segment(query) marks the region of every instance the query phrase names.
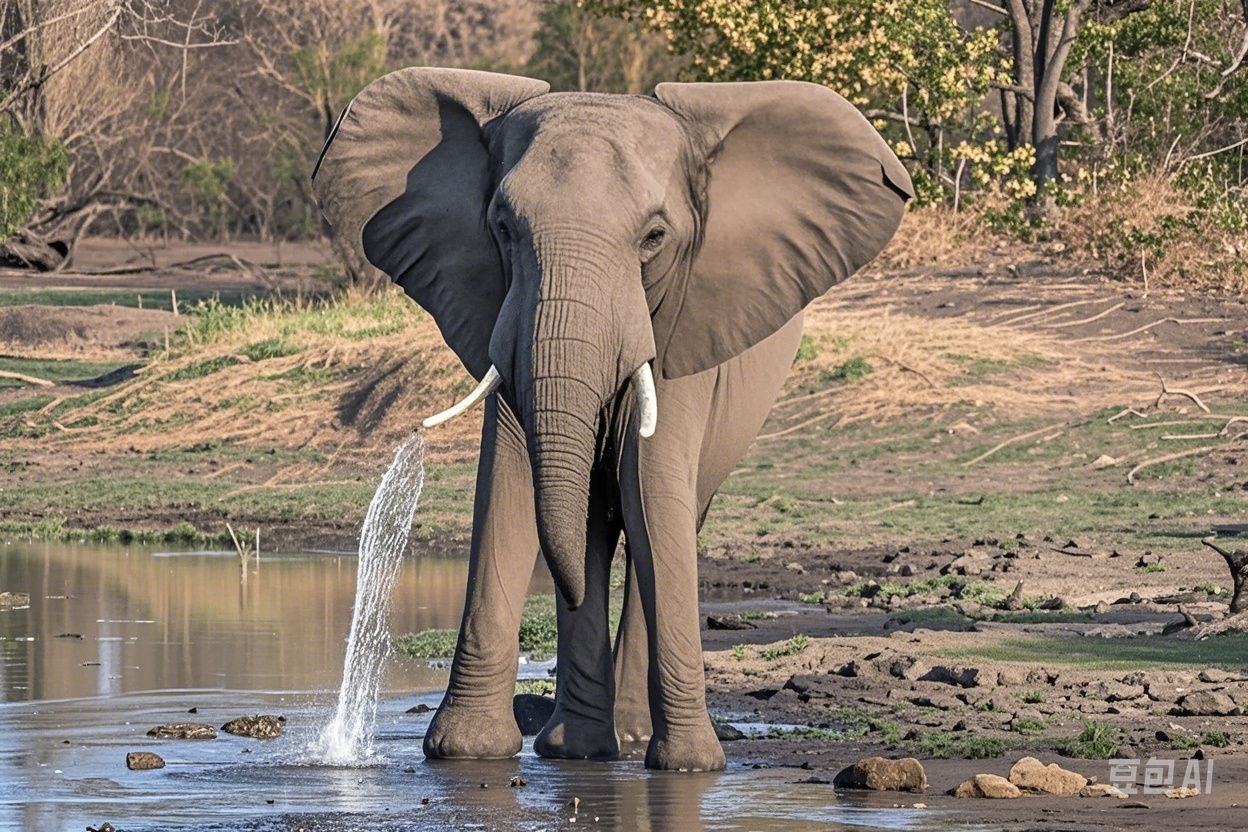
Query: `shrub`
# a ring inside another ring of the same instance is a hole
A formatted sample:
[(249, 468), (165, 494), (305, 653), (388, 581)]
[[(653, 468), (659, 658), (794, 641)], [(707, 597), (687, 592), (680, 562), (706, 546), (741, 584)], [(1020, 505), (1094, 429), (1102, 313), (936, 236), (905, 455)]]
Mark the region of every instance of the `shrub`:
[(65, 149), (58, 143), (23, 134), (13, 125), (0, 118), (0, 243), (15, 235), (31, 218), (39, 199), (50, 195), (63, 186), (68, 174), (69, 159)]

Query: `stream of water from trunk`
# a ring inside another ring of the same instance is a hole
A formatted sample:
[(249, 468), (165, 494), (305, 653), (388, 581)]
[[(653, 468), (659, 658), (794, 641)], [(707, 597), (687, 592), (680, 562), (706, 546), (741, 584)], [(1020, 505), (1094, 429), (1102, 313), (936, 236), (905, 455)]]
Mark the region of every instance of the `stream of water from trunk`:
[(424, 443), (420, 434), (414, 434), (399, 446), (371, 501), (360, 533), (355, 600), (336, 712), (309, 750), (315, 762), (326, 765), (353, 766), (374, 764), (380, 760), (374, 742), (378, 692), (390, 648), (389, 619), (392, 591), (399, 571), (424, 481)]

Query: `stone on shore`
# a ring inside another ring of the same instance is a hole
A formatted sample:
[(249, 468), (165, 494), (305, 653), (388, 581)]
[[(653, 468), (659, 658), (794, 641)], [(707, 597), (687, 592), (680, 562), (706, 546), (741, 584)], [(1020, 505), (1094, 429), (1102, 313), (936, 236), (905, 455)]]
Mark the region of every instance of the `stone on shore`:
[(1005, 778), (991, 774), (978, 774), (964, 782), (950, 792), (954, 797), (963, 798), (1013, 799), (1021, 796), (1021, 790)]
[(865, 758), (841, 771), (834, 780), (834, 784), (841, 787), (885, 791), (921, 792), (927, 788), (928, 782), (922, 764), (916, 759), (911, 757), (895, 759), (874, 756)]
[(1008, 780), (1024, 792), (1060, 796), (1069, 796), (1077, 794), (1088, 784), (1087, 779), (1079, 774), (1062, 768), (1056, 764), (1045, 765), (1034, 757), (1024, 757), (1013, 765)]

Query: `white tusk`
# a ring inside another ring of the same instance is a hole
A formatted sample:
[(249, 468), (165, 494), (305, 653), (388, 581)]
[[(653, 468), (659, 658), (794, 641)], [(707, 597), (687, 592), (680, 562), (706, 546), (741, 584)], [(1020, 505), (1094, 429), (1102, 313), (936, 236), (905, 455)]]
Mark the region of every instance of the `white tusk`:
[(648, 362), (641, 365), (634, 373), (632, 379), (640, 410), (639, 435), (644, 438), (649, 438), (654, 434), (657, 424), (658, 413), (657, 406), (657, 396), (651, 368)]
[(446, 410), (425, 419), (421, 422), (423, 428), (431, 428), (441, 424), (463, 413), (491, 394), (500, 386), (502, 379), (495, 366), (491, 365), (487, 373), (473, 391), (457, 404)]

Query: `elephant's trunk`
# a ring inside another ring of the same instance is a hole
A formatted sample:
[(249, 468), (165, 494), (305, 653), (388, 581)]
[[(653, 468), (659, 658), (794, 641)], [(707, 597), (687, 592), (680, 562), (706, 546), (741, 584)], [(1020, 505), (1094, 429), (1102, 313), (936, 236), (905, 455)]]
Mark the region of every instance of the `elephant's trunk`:
[(599, 265), (602, 259), (571, 250), (566, 240), (560, 239), (558, 247), (535, 245), (540, 273), (536, 301), (532, 305), (531, 348), (518, 350), (518, 401), (526, 427), (535, 492), (535, 504), (540, 541), (558, 588), (571, 606), (578, 607), (584, 598), (587, 518), (591, 473), (596, 457), (601, 415), (606, 400), (616, 392), (618, 336), (608, 315), (605, 290), (610, 284)]

